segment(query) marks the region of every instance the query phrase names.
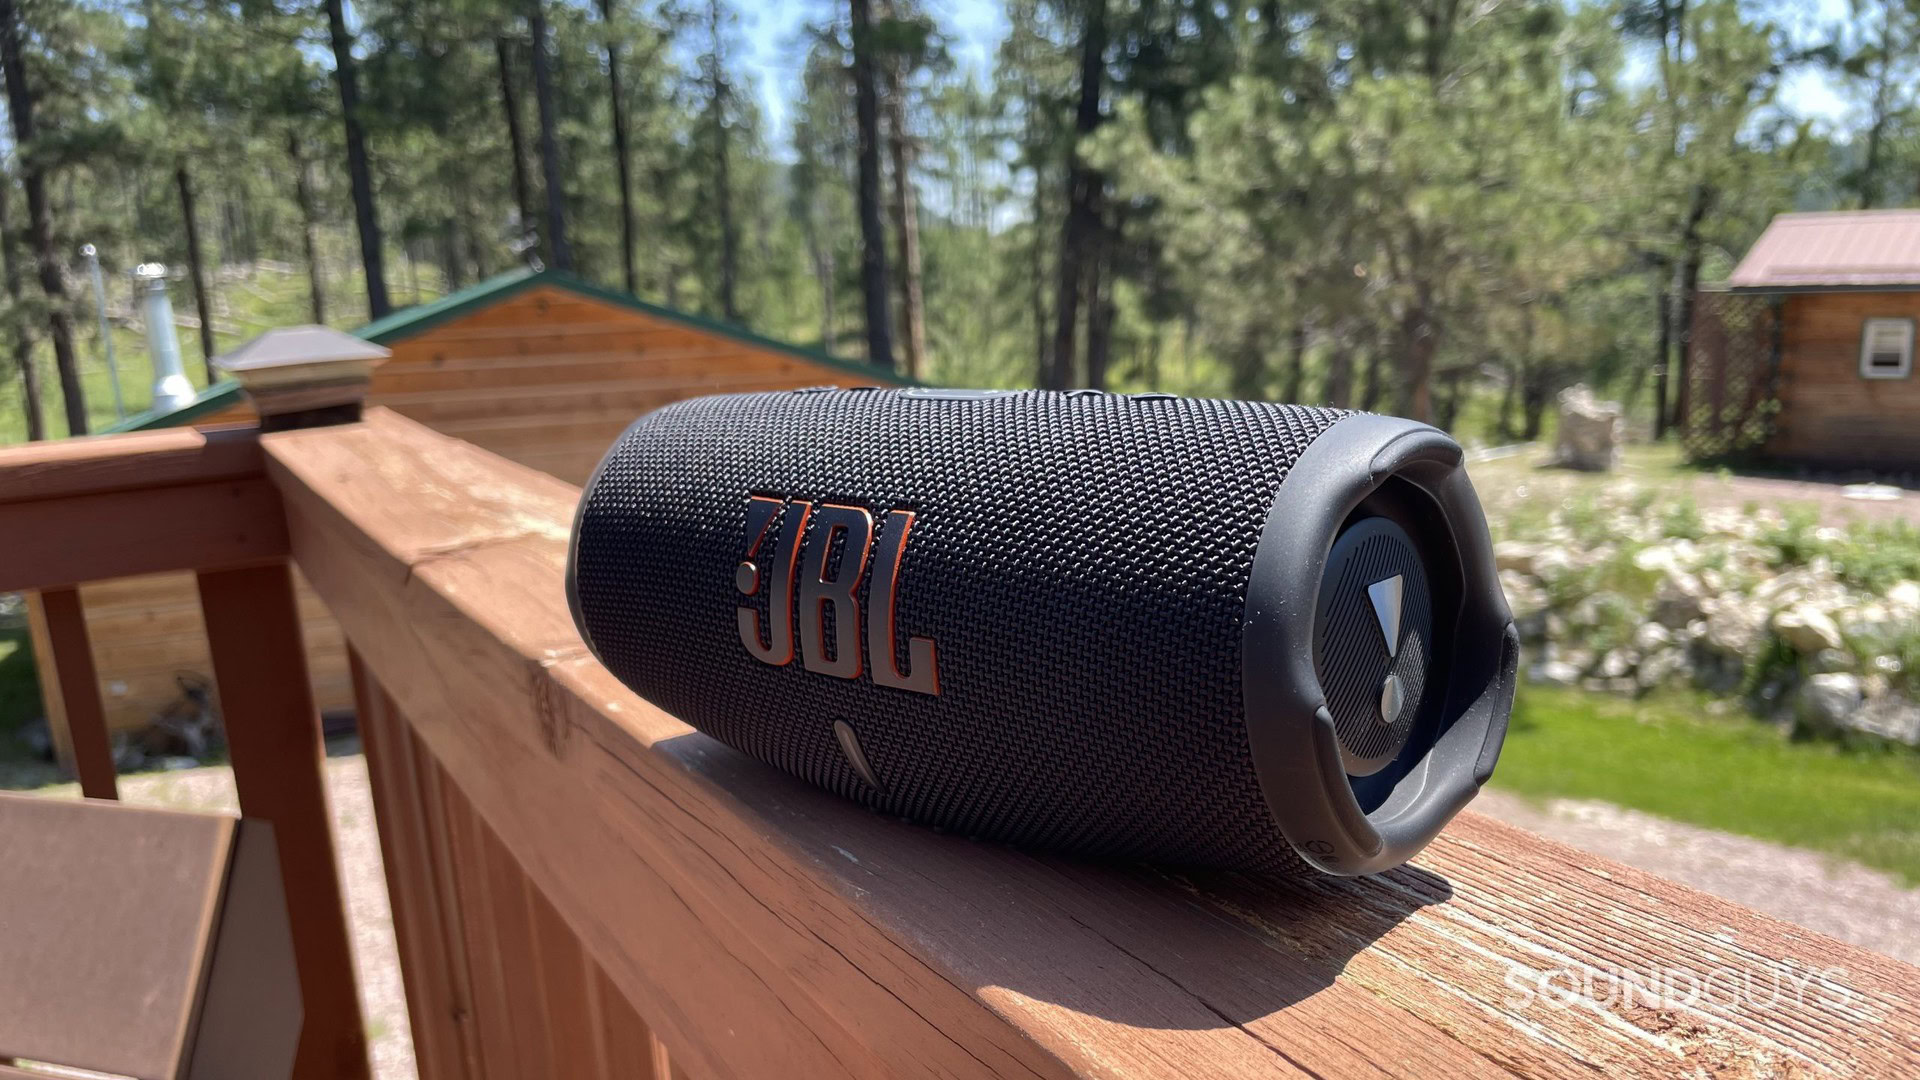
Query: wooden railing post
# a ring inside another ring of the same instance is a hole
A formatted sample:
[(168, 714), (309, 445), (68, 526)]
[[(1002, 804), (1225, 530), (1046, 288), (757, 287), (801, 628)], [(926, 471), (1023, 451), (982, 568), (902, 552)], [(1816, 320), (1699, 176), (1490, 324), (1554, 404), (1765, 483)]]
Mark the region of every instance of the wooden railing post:
[(65, 719), (73, 766), (85, 798), (117, 799), (115, 768), (102, 698), (81, 601), (74, 586), (45, 589), (40, 596)]
[[(198, 586), (242, 814), (274, 823), (305, 1013), (294, 1073), (297, 1080), (365, 1078), (370, 1075), (365, 1028), (360, 1014), (345, 905), (336, 861), (327, 799), (324, 744), (308, 673), (290, 563), (277, 561), (198, 573)], [(216, 362), (239, 379), (262, 416), (261, 430), (317, 426), (357, 420), (371, 367), (387, 351), (321, 326), (271, 331)]]
[(202, 572), (197, 578), (242, 815), (271, 821), (275, 830), (305, 1014), (294, 1075), (300, 1079), (368, 1077), (365, 1031), (359, 1009), (348, 927), (331, 831), (321, 727), (308, 676), (290, 568), (285, 562), (256, 567)]

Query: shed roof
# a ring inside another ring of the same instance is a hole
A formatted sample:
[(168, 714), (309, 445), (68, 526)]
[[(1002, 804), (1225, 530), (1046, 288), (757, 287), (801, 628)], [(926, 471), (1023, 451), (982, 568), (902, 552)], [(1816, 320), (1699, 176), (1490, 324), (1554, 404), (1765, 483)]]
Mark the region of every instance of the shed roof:
[[(909, 377), (750, 332), (739, 326), (643, 301), (631, 294), (604, 288), (560, 270), (521, 268), (492, 277), (430, 302), (403, 308), (352, 331), (353, 336), (376, 345), (387, 345), (411, 337), (467, 314), (541, 286), (556, 288), (664, 320), (872, 380), (915, 385)], [(102, 434), (179, 426), (237, 403), (242, 395), (237, 381), (226, 378), (201, 390), (194, 399), (179, 407), (145, 410), (100, 430)]]
[(1870, 210), (1778, 214), (1728, 278), (1731, 290), (1768, 292), (1864, 289), (1920, 289), (1920, 210)]

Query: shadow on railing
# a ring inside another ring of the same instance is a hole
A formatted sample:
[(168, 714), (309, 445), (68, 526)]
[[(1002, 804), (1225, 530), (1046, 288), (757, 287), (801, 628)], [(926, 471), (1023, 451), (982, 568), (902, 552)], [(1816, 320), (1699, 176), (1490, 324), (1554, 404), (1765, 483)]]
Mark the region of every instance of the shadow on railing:
[[(1035, 1076), (1909, 1074), (1920, 1057), (1920, 971), (1467, 813), (1412, 866), (1363, 880), (1199, 874), (1040, 857), (900, 824), (803, 784), (703, 737), (625, 689), (585, 651), (568, 614), (560, 582), (577, 488), (377, 409), (361, 421), (265, 433), (172, 431), (0, 451), (0, 536), (27, 538), (0, 561), (0, 587), (41, 589), (87, 793), (110, 797), (113, 783), (84, 629), (69, 599), (79, 582), (167, 568), (198, 573), (243, 812), (275, 823), (307, 1009), (300, 1077), (364, 1075), (366, 1065), (320, 772), (319, 730), (303, 670), (289, 559), (339, 620), (347, 639), (420, 1072), (423, 1077)], [(1671, 980), (1676, 972), (1718, 992), (1601, 999), (1582, 990), (1610, 977)]]

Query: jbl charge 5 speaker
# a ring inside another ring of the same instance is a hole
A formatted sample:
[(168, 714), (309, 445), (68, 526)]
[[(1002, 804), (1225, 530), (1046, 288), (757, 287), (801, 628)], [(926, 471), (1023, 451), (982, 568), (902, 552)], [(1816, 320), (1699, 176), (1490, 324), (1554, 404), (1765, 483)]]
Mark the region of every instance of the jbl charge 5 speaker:
[(1375, 872), (1402, 863), (1426, 844), (1492, 773), (1510, 713), (1519, 648), (1460, 447), (1439, 431), (1407, 420), (1316, 407), (1088, 392), (827, 389), (703, 397), (644, 415), (613, 446), (582, 495), (567, 572), (568, 598), (581, 633), (603, 664), (642, 696), (736, 749), (878, 810), (969, 836), (1100, 856), (1265, 871)]

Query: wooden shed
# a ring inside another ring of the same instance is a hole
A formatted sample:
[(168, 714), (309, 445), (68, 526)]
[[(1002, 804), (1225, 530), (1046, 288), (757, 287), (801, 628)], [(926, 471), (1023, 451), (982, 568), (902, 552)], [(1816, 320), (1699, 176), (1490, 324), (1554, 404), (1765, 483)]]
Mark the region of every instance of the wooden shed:
[(1694, 330), (1694, 366), (1683, 403), (1689, 433), (1714, 427), (1731, 431), (1744, 420), (1760, 453), (1773, 460), (1835, 468), (1861, 467), (1886, 472), (1920, 471), (1920, 383), (1914, 372), (1915, 327), (1920, 315), (1920, 209), (1782, 214), (1774, 219), (1719, 291), (1701, 296)]
[[(375, 372), (367, 401), (571, 483), (582, 484), (614, 438), (638, 415), (673, 401), (704, 394), (827, 385), (898, 384), (905, 378), (607, 290), (560, 272), (518, 270), (373, 322), (354, 332), (393, 353)], [(183, 700), (183, 685), (212, 686), (208, 645), (192, 574), (169, 574), (88, 583), (79, 592), (110, 727), (137, 728)], [(298, 594), (314, 692), (322, 710), (347, 710), (352, 702), (344, 639), (324, 608), (303, 584)], [(254, 412), (230, 380), (210, 387), (184, 408), (133, 415), (113, 430), (121, 432), (184, 426), (209, 427), (254, 421)], [(69, 754), (63, 703), (47, 658), (52, 655), (44, 604), (36, 595), (29, 600), (30, 623), (43, 696), (61, 757)]]

